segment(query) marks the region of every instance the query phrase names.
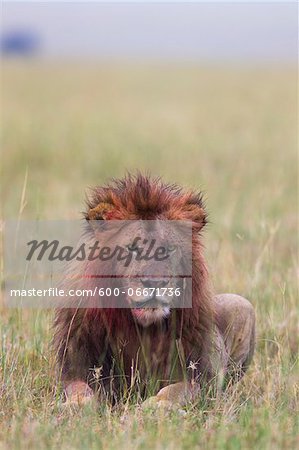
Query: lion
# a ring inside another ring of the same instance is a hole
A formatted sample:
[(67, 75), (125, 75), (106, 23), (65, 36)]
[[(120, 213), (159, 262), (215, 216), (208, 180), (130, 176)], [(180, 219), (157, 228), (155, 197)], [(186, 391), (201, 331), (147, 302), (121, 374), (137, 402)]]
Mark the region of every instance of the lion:
[[(161, 180), (139, 174), (135, 176), (127, 175), (124, 179), (114, 180), (102, 187), (96, 187), (87, 201), (86, 222), (99, 224), (103, 227), (121, 220), (138, 227), (139, 240), (149, 236), (151, 232), (146, 229), (145, 224), (152, 224), (185, 223), (191, 224), (191, 246), (188, 251), (191, 264), (191, 278), (185, 287), (185, 278), (168, 275), (177, 271), (178, 267), (169, 263), (166, 256), (176, 254), (175, 261), (184, 261), (184, 231), (179, 229), (173, 233), (158, 231), (159, 237), (166, 242), (167, 254), (159, 267), (167, 276), (154, 276), (158, 262), (140, 263), (138, 267), (121, 268), (124, 272), (113, 274), (118, 287), (126, 293), (123, 308), (105, 307), (60, 308), (56, 311), (55, 322), (54, 347), (57, 359), (58, 372), (63, 384), (66, 404), (84, 404), (95, 398), (99, 400), (109, 394), (116, 402), (122, 392), (129, 390), (134, 379), (137, 384), (143, 400), (148, 394), (147, 386), (152, 385), (156, 395), (146, 399), (144, 404), (170, 408), (177, 404), (182, 406), (199, 397), (203, 389), (211, 384), (224, 385), (225, 380), (238, 381), (246, 371), (252, 359), (255, 343), (255, 312), (250, 302), (237, 294), (214, 294), (210, 284), (208, 270), (204, 259), (201, 233), (208, 220), (202, 194), (165, 183)], [(136, 233), (129, 230), (118, 232), (118, 238), (128, 254), (138, 254), (138, 241), (131, 242)], [(176, 288), (185, 294), (176, 299), (180, 303), (189, 288), (193, 303), (188, 307), (170, 307)], [(101, 262), (97, 260), (92, 262), (94, 273), (102, 274)], [(141, 293), (152, 288), (155, 296), (135, 296), (138, 289)], [(93, 286), (103, 281), (99, 275), (88, 280), (89, 285)], [(142, 275), (130, 277), (132, 270), (141, 268)], [(163, 296), (162, 287), (172, 292), (172, 296)], [(151, 274), (147, 271), (149, 266), (154, 270)]]

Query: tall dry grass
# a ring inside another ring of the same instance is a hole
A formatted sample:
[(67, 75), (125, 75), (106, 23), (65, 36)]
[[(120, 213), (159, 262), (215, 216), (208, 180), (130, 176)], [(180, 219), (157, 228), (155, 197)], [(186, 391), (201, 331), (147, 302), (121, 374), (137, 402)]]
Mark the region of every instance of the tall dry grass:
[(296, 449), (298, 398), (298, 299), (296, 119), (296, 69), (177, 66), (86, 66), (12, 62), (4, 65), (2, 71), (2, 169), (1, 177), (2, 218), (77, 218), (84, 207), (84, 193), (87, 186), (102, 183), (111, 176), (119, 177), (127, 170), (146, 170), (167, 180), (205, 190), (210, 221), (205, 234), (206, 253), (216, 292), (237, 292), (251, 299), (256, 309), (258, 328), (257, 348), (253, 364), (243, 381), (215, 400), (188, 406), (185, 417), (175, 413), (168, 417), (142, 412), (131, 402), (123, 402), (114, 410), (104, 404), (96, 411), (87, 408), (75, 414), (61, 411), (59, 392), (55, 387), (53, 361), (49, 347), (51, 336), (51, 312), (1, 309), (0, 410), (0, 448), (130, 448), (287, 449)]

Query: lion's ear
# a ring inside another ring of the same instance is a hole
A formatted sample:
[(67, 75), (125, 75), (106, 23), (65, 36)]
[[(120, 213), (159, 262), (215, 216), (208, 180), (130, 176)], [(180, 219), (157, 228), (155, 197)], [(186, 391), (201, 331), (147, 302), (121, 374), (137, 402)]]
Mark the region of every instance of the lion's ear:
[(88, 220), (107, 220), (115, 208), (112, 204), (103, 202), (100, 202), (96, 207), (89, 210), (86, 216), (87, 221)]
[(199, 231), (204, 227), (204, 226), (207, 222), (207, 215), (203, 207), (200, 206), (196, 204), (187, 204), (184, 208), (184, 215), (187, 220), (191, 220), (198, 232)]

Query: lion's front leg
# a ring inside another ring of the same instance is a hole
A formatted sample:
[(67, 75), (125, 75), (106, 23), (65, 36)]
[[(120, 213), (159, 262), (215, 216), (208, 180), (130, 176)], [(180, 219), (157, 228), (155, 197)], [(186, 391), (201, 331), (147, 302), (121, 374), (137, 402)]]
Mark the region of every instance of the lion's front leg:
[(154, 396), (147, 399), (143, 404), (143, 408), (152, 407), (161, 407), (167, 409), (171, 409), (177, 406), (184, 406), (188, 403), (195, 399), (198, 395), (200, 391), (200, 387), (198, 383), (184, 382), (178, 382), (170, 385), (163, 388)]
[(95, 364), (90, 351), (91, 345), (88, 334), (83, 326), (81, 328), (83, 310), (78, 312), (68, 309), (61, 309), (56, 312), (56, 331), (53, 344), (56, 352), (57, 370), (57, 377), (62, 383), (64, 390), (64, 401), (63, 406), (81, 406), (91, 402), (95, 397), (94, 391), (88, 384), (90, 377), (90, 370)]

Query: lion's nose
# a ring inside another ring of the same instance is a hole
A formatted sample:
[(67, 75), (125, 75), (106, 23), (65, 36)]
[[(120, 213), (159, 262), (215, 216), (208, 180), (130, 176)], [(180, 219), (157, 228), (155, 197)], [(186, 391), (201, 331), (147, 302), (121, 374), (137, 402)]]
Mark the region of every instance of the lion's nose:
[(161, 288), (166, 287), (170, 280), (169, 278), (141, 278), (141, 282), (144, 287), (147, 288)]

